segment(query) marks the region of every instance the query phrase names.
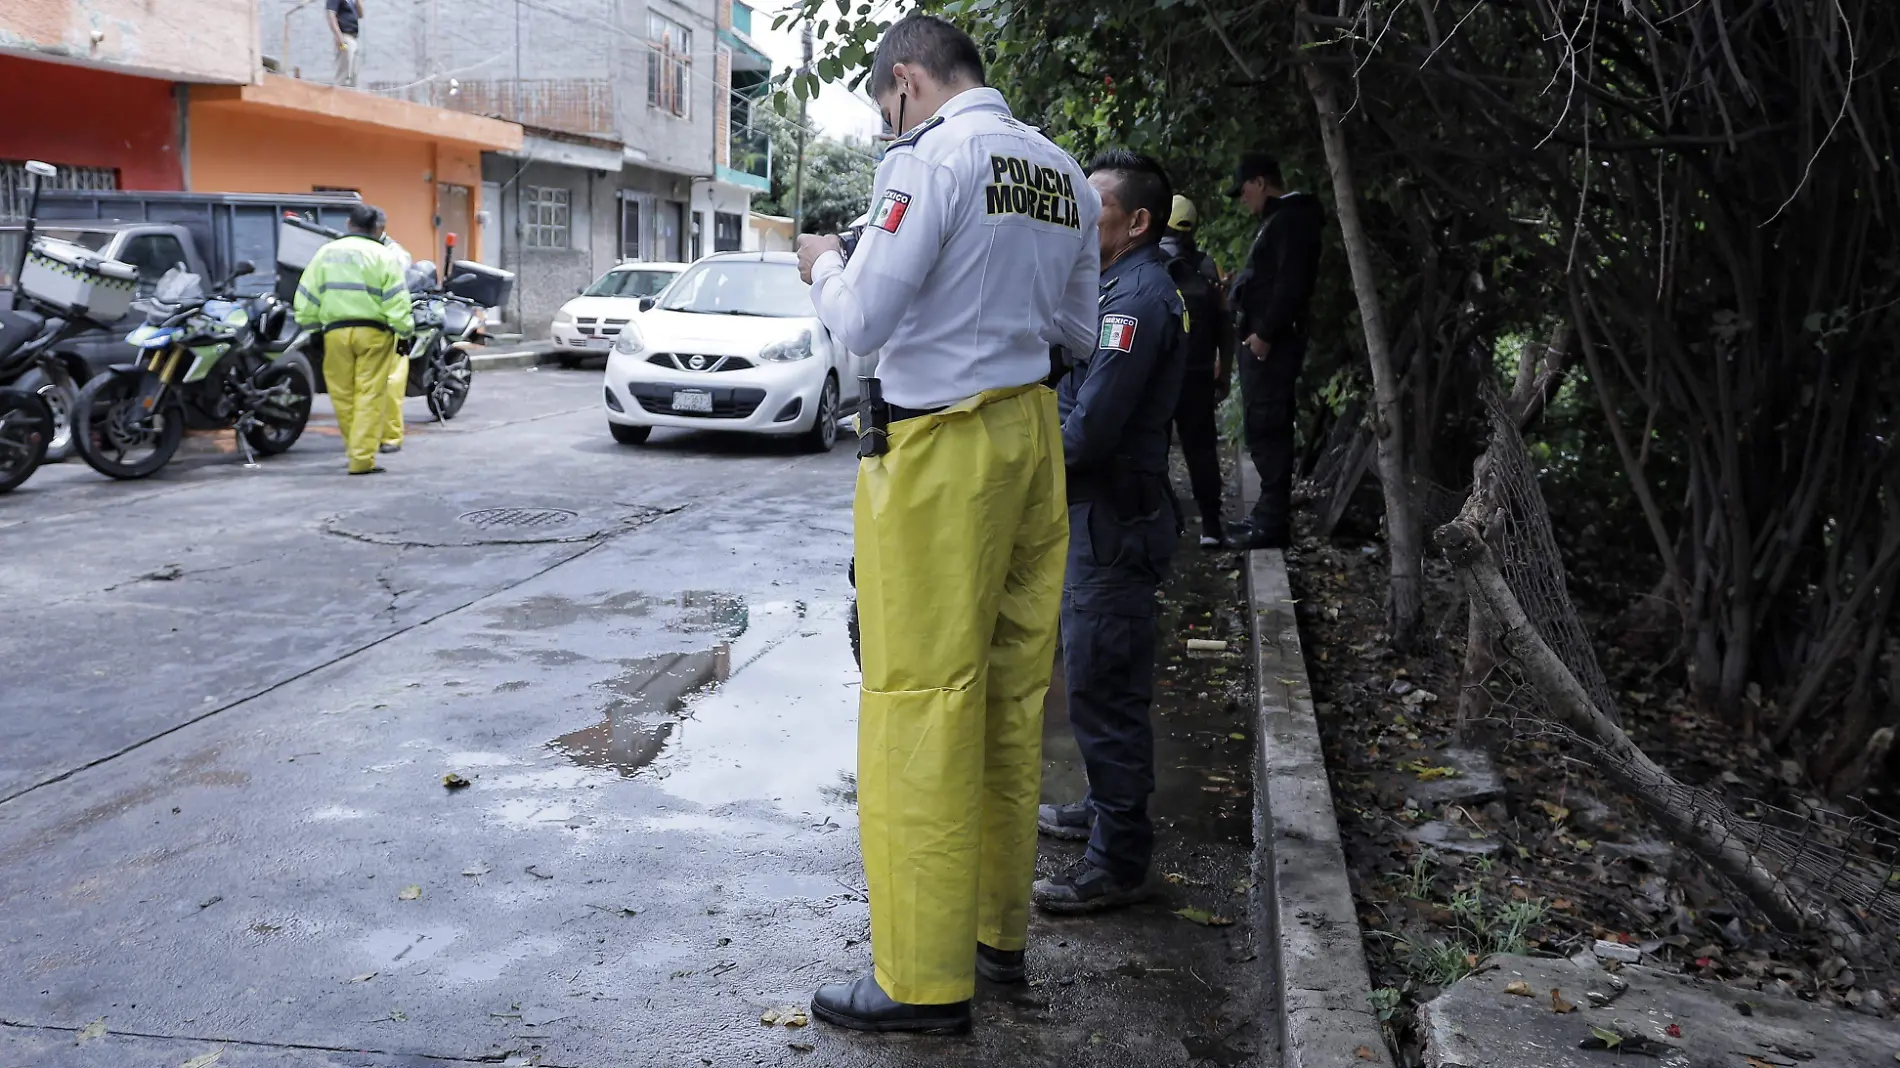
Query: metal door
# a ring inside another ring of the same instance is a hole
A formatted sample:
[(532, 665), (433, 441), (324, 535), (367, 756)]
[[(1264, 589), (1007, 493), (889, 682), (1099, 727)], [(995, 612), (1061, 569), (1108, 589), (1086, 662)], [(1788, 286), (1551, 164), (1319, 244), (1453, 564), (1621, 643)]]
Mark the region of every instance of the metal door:
[(438, 182), (438, 198), (436, 212), (435, 249), (427, 256), (412, 252), (414, 258), (444, 259), (441, 265), (446, 270), (447, 264), (444, 254), (447, 234), (455, 234), (457, 242), (454, 258), (474, 259), (477, 251), (471, 226), (473, 222), (471, 188), (465, 185)]
[(633, 194), (623, 191), (619, 195), (619, 241), (618, 258), (622, 261), (647, 259), (642, 242), (643, 231), (642, 222), (646, 212), (640, 198)]

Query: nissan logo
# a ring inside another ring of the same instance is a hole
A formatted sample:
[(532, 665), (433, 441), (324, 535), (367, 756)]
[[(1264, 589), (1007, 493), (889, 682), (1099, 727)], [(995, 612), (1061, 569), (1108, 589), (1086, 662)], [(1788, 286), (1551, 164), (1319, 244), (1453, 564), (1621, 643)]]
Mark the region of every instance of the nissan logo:
[(689, 356), (687, 363), (690, 369), (697, 370), (703, 370), (706, 365), (706, 359), (705, 355), (696, 354)]

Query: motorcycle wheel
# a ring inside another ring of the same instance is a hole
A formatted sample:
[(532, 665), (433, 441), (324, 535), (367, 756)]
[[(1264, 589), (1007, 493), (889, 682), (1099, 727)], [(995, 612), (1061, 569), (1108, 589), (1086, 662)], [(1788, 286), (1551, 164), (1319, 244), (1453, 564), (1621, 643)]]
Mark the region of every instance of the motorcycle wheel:
[(0, 389), (0, 493), (9, 492), (25, 482), (42, 463), (52, 434), (52, 421), (43, 401), (36, 393), (18, 389)]
[(431, 380), (428, 396), (428, 407), (440, 422), (451, 420), (461, 410), (469, 391), (472, 378), (472, 361), (466, 352), (450, 347), (443, 353), (440, 364)]
[(145, 414), (136, 408), (141, 379), (136, 375), (103, 374), (93, 379), (81, 390), (74, 415), (75, 443), (83, 460), (100, 473), (119, 479), (145, 478), (162, 468), (176, 452), (184, 434), (184, 416), (174, 396), (170, 395), (153, 411)]
[(27, 372), (16, 384), (15, 388), (37, 393), (48, 408), (52, 421), (52, 426), (43, 463), (57, 463), (69, 458), (75, 450), (72, 418), (80, 388), (62, 372), (58, 380), (49, 379), (41, 369)]
[(280, 385), (287, 385), (287, 396), (283, 403), (260, 406), (256, 414), (257, 424), (246, 432), (246, 439), (258, 455), (277, 455), (291, 448), (300, 437), (307, 423), (314, 392), (312, 378), (307, 367), (299, 357), (284, 357), (259, 372), (254, 381), (256, 388), (266, 391)]

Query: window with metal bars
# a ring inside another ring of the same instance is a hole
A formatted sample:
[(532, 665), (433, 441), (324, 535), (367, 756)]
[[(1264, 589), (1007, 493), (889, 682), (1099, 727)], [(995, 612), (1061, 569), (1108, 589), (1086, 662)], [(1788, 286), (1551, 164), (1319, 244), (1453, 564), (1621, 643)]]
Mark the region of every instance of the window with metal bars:
[[(16, 220), (24, 218), (31, 188), (25, 160), (0, 160), (0, 219)], [(113, 168), (57, 165), (58, 174), (54, 177), (43, 181), (43, 189), (92, 190), (115, 190), (119, 187), (117, 170)]]
[(570, 247), (570, 192), (567, 188), (553, 187), (525, 186), (522, 193), (524, 245), (530, 248), (564, 249)]

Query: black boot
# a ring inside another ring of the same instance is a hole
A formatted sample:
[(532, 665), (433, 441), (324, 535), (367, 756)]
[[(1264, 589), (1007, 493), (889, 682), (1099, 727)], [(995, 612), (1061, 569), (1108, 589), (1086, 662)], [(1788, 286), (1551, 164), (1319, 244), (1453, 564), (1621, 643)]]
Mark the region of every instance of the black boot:
[(1002, 984), (1019, 984), (1026, 981), (1025, 953), (1021, 950), (1011, 951), (999, 950), (979, 942), (977, 946), (976, 969), (979, 976), (993, 983)]
[(1290, 530), (1286, 525), (1260, 526), (1251, 524), (1236, 528), (1226, 543), (1230, 549), (1245, 551), (1269, 549), (1288, 549), (1292, 542)]
[(814, 995), (811, 1004), (812, 1015), (828, 1023), (857, 1031), (886, 1032), (963, 1033), (971, 1028), (971, 1003), (967, 1000), (951, 1004), (917, 1005), (896, 1002), (883, 991), (872, 974), (867, 974), (853, 983), (823, 984)]
[(1040, 908), (1055, 914), (1086, 914), (1138, 903), (1150, 896), (1145, 879), (1124, 880), (1084, 858), (1062, 875), (1034, 882), (1031, 899)]
[(1038, 829), (1041, 834), (1059, 839), (1085, 841), (1090, 838), (1094, 820), (1092, 807), (1086, 801), (1059, 805), (1040, 805), (1038, 809)]

